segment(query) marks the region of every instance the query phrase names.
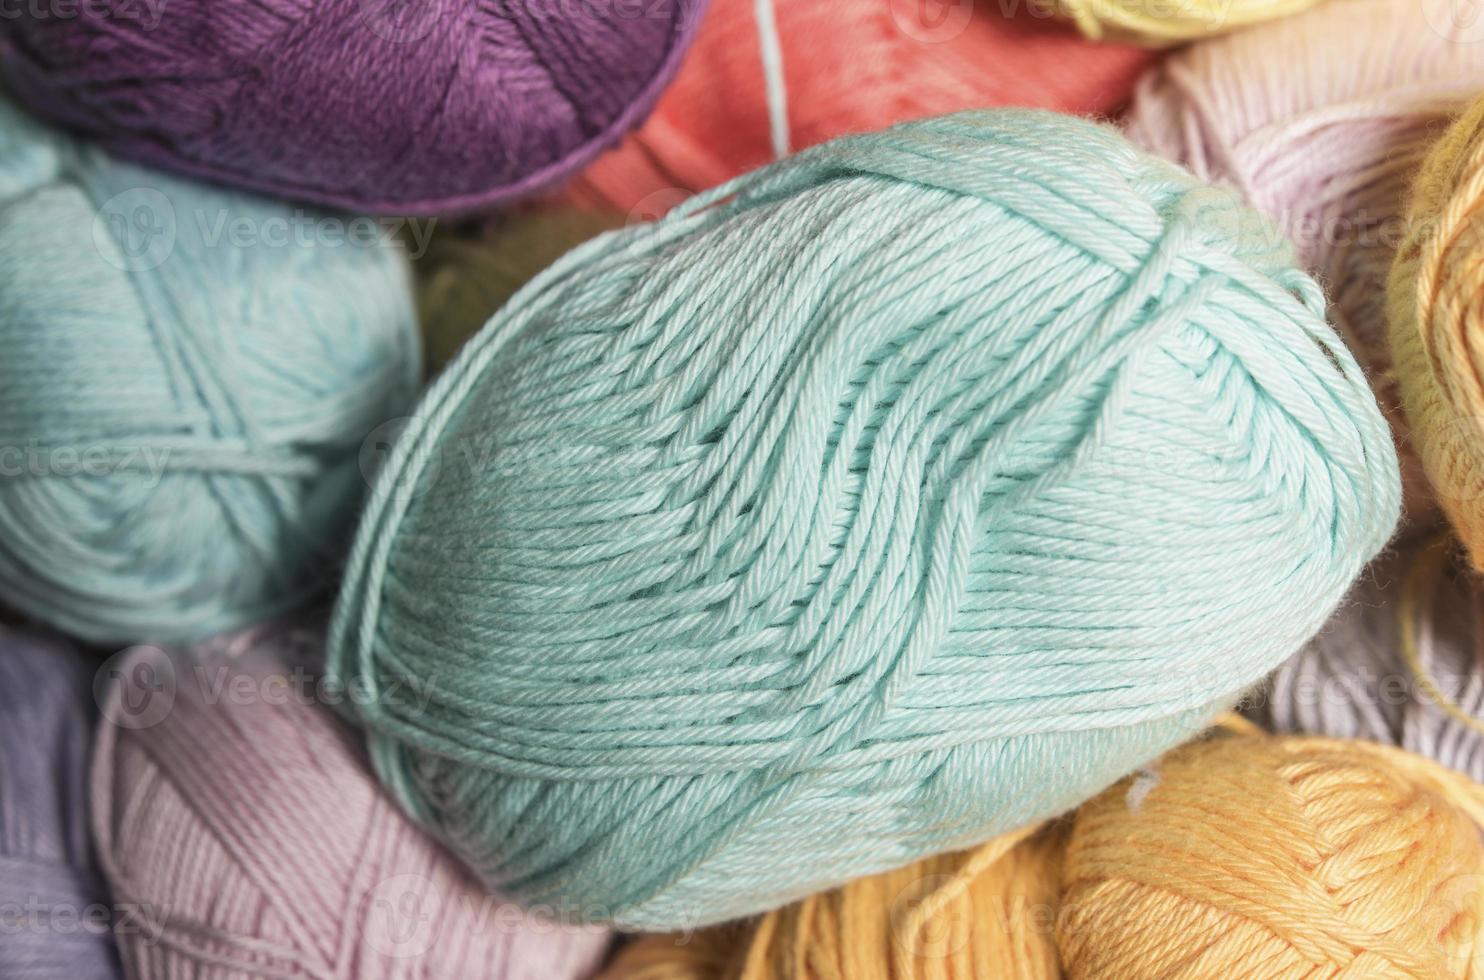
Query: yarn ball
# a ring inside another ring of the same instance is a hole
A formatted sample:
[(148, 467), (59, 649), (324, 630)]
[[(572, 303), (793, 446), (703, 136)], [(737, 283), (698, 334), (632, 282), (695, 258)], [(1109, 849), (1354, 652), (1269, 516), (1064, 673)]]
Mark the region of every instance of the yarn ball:
[(1055, 823), (1031, 837), (1018, 833), (973, 850), (932, 857), (900, 869), (860, 879), (741, 924), (716, 927), (694, 933), (647, 936), (625, 948), (599, 980), (934, 980), (948, 977), (1059, 980), (1061, 973), (1053, 928), (1063, 910), (1059, 907), (1061, 859), (1070, 825)]
[(9, 980), (113, 980), (121, 975), (109, 926), (113, 907), (96, 867), (87, 829), (86, 790), (92, 726), (91, 671), (76, 652), (56, 643), (0, 626), (0, 910), (4, 913), (3, 936), (0, 940), (0, 975)]
[(1406, 224), (1407, 233), (1400, 246), (1388, 281), (1389, 336), (1401, 400), (1417, 451), (1437, 499), (1467, 549), (1475, 570), (1484, 570), (1484, 388), (1477, 368), (1483, 324), (1477, 297), (1484, 284), (1479, 268), (1484, 245), (1479, 207), (1484, 198), (1484, 102), (1475, 103), (1440, 139), (1416, 178)]
[(417, 334), (406, 258), (369, 226), (178, 180), (114, 161), (95, 149), (48, 132), (0, 102), (0, 426), (0, 595), (15, 609), (102, 645), (144, 639), (192, 639), (263, 619), (321, 592), (338, 562), (366, 484), (360, 460), (363, 438), (410, 406), (420, 377)]
[(1469, 576), (1452, 564), (1447, 547), (1434, 542), (1413, 545), (1382, 556), (1360, 579), (1326, 628), (1271, 677), (1248, 709), (1249, 716), (1275, 730), (1367, 739), (1402, 746), (1484, 782), (1484, 603)]
[[(838, 137), (936, 114), (992, 106), (1023, 106), (1081, 113), (1108, 113), (1125, 103), (1151, 55), (1133, 47), (1090, 44), (1065, 26), (1026, 8), (1009, 17), (993, 4), (839, 0), (771, 0), (780, 45), (790, 147), (796, 150)], [(646, 122), (614, 150), (598, 158), (570, 188), (573, 201), (647, 219), (656, 218), (690, 194), (714, 186), (775, 159), (755, 0), (713, 0), (699, 30), (694, 50)]]
[(620, 227), (625, 222), (621, 215), (560, 206), (515, 211), (500, 217), (478, 233), (440, 232), (434, 237), (426, 254), (415, 263), (420, 327), (422, 331), (424, 360), (430, 373), (440, 370), (518, 289), (569, 250), (604, 231)]
[(531, 903), (569, 895), (585, 914), (648, 930), (736, 918), (927, 855), (971, 845), (1073, 805), (1192, 732), (1311, 636), (1397, 520), (1400, 486), (1390, 437), (1360, 370), (1322, 318), (1323, 298), (1273, 230), (1236, 198), (1132, 147), (1112, 128), (1049, 112), (998, 110), (936, 118), (822, 145), (696, 198), (657, 223), (607, 234), (569, 253), (510, 301), (431, 388), (379, 474), (346, 571), (330, 645), (329, 674), (377, 692), (404, 677), (438, 679), (427, 703), (359, 705), (380, 774), (400, 800), (498, 888)]
[(587, 2), (478, 3), (462, 0), (404, 3), (381, 0), (328, 0), (294, 5), (246, 4), (226, 18), (215, 0), (170, 0), (169, 5), (131, 0), (88, 0), (73, 17), (59, 16), (45, 5), (25, 4), (0, 21), (0, 72), (17, 97), (52, 120), (96, 139), (110, 152), (148, 165), (278, 196), (379, 213), (452, 213), (484, 208), (539, 189), (576, 171), (643, 118), (682, 58), (703, 8), (703, 0), (595, 0)]
[(1385, 281), (1404, 231), (1402, 224), (1410, 183), (1441, 130), (1484, 85), (1484, 45), (1463, 42), (1458, 31), (1441, 31), (1419, 14), (1417, 0), (1332, 0), (1306, 13), (1178, 51), (1141, 78), (1126, 125), (1133, 142), (1188, 167), (1203, 179), (1236, 187), (1294, 240), (1303, 264), (1324, 284), (1331, 301), (1331, 321), (1366, 369), (1398, 441), (1408, 514), (1423, 517), (1437, 512), (1402, 416), (1387, 338)]
[(1087, 37), (1097, 40), (1108, 38), (1130, 40), (1153, 46), (1163, 46), (1204, 38), (1267, 21), (1293, 16), (1321, 2), (1317, 0), (1168, 0), (1161, 2), (1146, 0), (1040, 0), (1043, 6), (1048, 2), (1052, 9), (1073, 20)]
[(607, 950), (608, 934), (592, 927), (563, 926), (488, 896), (456, 861), (408, 822), (374, 781), (357, 739), (331, 709), (357, 694), (325, 685), (304, 654), (319, 641), (301, 627), (272, 626), (188, 650), (139, 647), (120, 655), (116, 681), (107, 690), (93, 773), (93, 825), (103, 866), (119, 900), (153, 911), (155, 935), (120, 935), (121, 950), (131, 978), (312, 977), (336, 980), (482, 977), (491, 980), (576, 980), (592, 976)]
[(1075, 912), (1058, 919), (1056, 937), (1068, 978), (1156, 976), (1179, 980), (1225, 976), (1475, 978), (1484, 970), (1484, 915), (1484, 790), (1468, 779), (1402, 750), (1365, 742), (1296, 737), (1223, 738), (1187, 746), (1163, 759), (1152, 779), (1119, 785), (1078, 810), (1064, 862), (1061, 903)]

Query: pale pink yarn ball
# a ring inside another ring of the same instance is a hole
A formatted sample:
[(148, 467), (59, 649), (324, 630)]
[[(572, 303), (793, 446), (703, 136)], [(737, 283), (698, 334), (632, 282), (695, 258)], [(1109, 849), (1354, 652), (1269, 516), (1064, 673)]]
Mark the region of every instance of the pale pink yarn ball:
[(376, 784), (355, 738), (326, 704), (343, 695), (327, 691), (294, 662), (305, 635), (276, 629), (185, 653), (141, 648), (115, 659), (98, 677), (105, 707), (93, 770), (93, 822), (102, 864), (120, 905), (136, 911), (119, 924), (119, 941), (132, 980), (281, 980), (579, 980), (595, 973), (609, 945), (607, 932), (532, 916), (487, 895), (453, 858), (413, 826)]
[[(1302, 262), (1323, 283), (1332, 305), (1332, 320), (1368, 372), (1400, 446), (1408, 509), (1413, 518), (1430, 516), (1434, 505), (1416, 456), (1409, 448), (1386, 343), (1385, 291), (1388, 272), (1402, 237), (1407, 190), (1426, 152), (1452, 116), (1484, 88), (1484, 37), (1478, 24), (1437, 0), (1331, 0), (1306, 12), (1186, 47), (1146, 73), (1138, 83), (1126, 126), (1131, 140), (1149, 150), (1186, 166), (1206, 180), (1237, 187), (1294, 241)], [(1463, 9), (1480, 0), (1459, 0)]]

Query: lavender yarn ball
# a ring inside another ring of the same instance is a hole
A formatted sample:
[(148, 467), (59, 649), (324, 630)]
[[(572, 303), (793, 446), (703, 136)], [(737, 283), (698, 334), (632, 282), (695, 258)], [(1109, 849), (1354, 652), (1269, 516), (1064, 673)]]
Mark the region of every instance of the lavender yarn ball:
[(0, 978), (7, 980), (110, 980), (119, 976), (116, 949), (102, 912), (108, 908), (108, 895), (94, 864), (88, 828), (86, 797), (92, 709), (92, 672), (76, 651), (0, 626), (0, 909), (7, 909), (7, 928), (0, 932)]
[(1255, 695), (1246, 713), (1275, 731), (1364, 739), (1398, 746), (1441, 763), (1479, 781), (1484, 781), (1484, 606), (1476, 584), (1455, 559), (1457, 544), (1435, 540), (1409, 543), (1375, 561), (1362, 576), (1324, 630), (1276, 671)]
[(699, 19), (705, 0), (525, 0), (515, 3), (462, 0), (320, 0), (316, 2), (223, 4), (216, 0), (90, 0), (63, 18), (47, 5), (25, 4), (0, 21), (0, 69), (15, 94), (40, 114), (95, 138), (116, 155), (178, 172), (300, 200), (375, 212), (452, 213), (481, 209), (525, 194), (569, 176), (641, 121), (678, 65)]

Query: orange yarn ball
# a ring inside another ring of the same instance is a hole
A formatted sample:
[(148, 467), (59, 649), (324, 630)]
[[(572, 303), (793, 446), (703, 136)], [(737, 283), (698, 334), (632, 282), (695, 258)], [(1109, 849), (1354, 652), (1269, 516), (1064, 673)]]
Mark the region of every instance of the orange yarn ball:
[[(1033, 3), (1016, 4), (1007, 17), (998, 5), (934, 0), (772, 0), (782, 52), (791, 148), (797, 150), (847, 133), (873, 130), (906, 120), (970, 108), (1022, 105), (1078, 113), (1108, 113), (1127, 101), (1139, 72), (1154, 56), (1130, 46), (1092, 43)], [(657, 217), (689, 195), (772, 161), (774, 156), (754, 0), (712, 0), (692, 51), (645, 126), (588, 168), (570, 189), (574, 200), (645, 217)]]

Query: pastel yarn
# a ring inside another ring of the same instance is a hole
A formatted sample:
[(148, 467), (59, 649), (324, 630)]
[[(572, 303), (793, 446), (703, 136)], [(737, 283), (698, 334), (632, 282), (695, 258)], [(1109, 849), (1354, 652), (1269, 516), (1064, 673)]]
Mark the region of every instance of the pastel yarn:
[(332, 710), (355, 693), (328, 687), (303, 663), (314, 634), (277, 626), (237, 635), (192, 651), (139, 648), (118, 661), (118, 680), (108, 692), (93, 773), (93, 824), (104, 868), (119, 900), (154, 910), (159, 937), (120, 936), (128, 975), (139, 980), (312, 977), (318, 980), (394, 980), (398, 978), (484, 978), (488, 980), (579, 980), (592, 976), (607, 948), (605, 932), (538, 919), (484, 893), (462, 867), (406, 820), (373, 781), (354, 737)]
[(55, 122), (87, 134), (113, 153), (145, 164), (287, 198), (379, 213), (454, 213), (487, 208), (542, 188), (573, 173), (643, 118), (681, 60), (703, 8), (702, 0), (494, 3), (442, 0), (411, 4), (373, 0), (319, 0), (310, 4), (240, 4), (225, 18), (216, 0), (169, 0), (168, 4), (130, 0), (90, 0), (69, 17), (31, 3), (0, 22), (0, 72), (17, 97)]
[(1055, 936), (1069, 978), (1160, 977), (1181, 980), (1224, 976), (1454, 978), (1484, 977), (1484, 901), (1484, 789), (1467, 778), (1403, 750), (1361, 741), (1259, 737), (1222, 739), (1190, 745), (1164, 758), (1149, 779), (1121, 784), (1078, 810), (1063, 866), (1061, 903), (1076, 913), (1059, 918)]
[(91, 672), (79, 654), (57, 642), (0, 626), (0, 907), (5, 917), (0, 939), (0, 975), (9, 980), (113, 980), (121, 975), (109, 926), (112, 909), (109, 896), (95, 865), (87, 828), (86, 784), (92, 725)]
[(1133, 142), (1192, 169), (1201, 178), (1234, 187), (1293, 238), (1302, 262), (1325, 287), (1331, 301), (1331, 321), (1367, 371), (1399, 443), (1408, 515), (1424, 518), (1437, 512), (1400, 409), (1387, 334), (1385, 280), (1403, 234), (1404, 209), (1412, 180), (1441, 131), (1484, 85), (1484, 45), (1472, 43), (1459, 26), (1443, 31), (1419, 9), (1418, 0), (1331, 0), (1303, 14), (1186, 48), (1173, 54), (1141, 78), (1126, 127)]
[(1484, 782), (1484, 604), (1469, 576), (1453, 566), (1449, 543), (1435, 541), (1410, 545), (1380, 558), (1361, 578), (1326, 628), (1275, 673), (1251, 704), (1250, 716), (1279, 731), (1368, 739), (1401, 746)]
[(1199, 39), (1272, 20), (1294, 16), (1322, 0), (1047, 0), (1052, 8), (1073, 20), (1087, 37), (1097, 40), (1106, 38), (1134, 40), (1156, 47)]
[(42, 127), (0, 102), (0, 462), (0, 596), (8, 606), (97, 644), (194, 639), (273, 616), (321, 594), (338, 566), (366, 482), (361, 443), (374, 428), (406, 412), (421, 376), (409, 275), (401, 248), (379, 239), (368, 245), (312, 230), (348, 221), (174, 179), (127, 165)]
[(378, 477), (346, 571), (329, 646), (329, 676), (379, 692), (403, 677), (438, 678), (427, 703), (358, 705), (379, 774), (403, 804), (498, 889), (530, 903), (570, 896), (583, 915), (650, 931), (736, 918), (1062, 812), (1191, 733), (1305, 641), (1392, 530), (1400, 498), (1394, 449), (1362, 374), (1322, 318), (1323, 298), (1270, 228), (1233, 196), (1134, 149), (1113, 129), (1058, 114), (1002, 109), (943, 117), (825, 144), (697, 197), (658, 222), (604, 235), (566, 255), (507, 304), (433, 385)]
[(601, 980), (938, 980), (989, 977), (1085, 980), (1155, 977), (1183, 980), (1234, 977), (1476, 978), (1484, 968), (1480, 829), (1484, 792), (1470, 780), (1400, 750), (1360, 742), (1298, 737), (1232, 736), (1191, 744), (1084, 805), (1070, 817), (1006, 851), (1015, 838), (850, 884), (741, 925), (680, 936), (650, 937), (623, 951)]
[(622, 216), (572, 207), (548, 206), (514, 211), (495, 220), (490, 227), (476, 234), (442, 233), (436, 236), (427, 254), (416, 263), (419, 317), (424, 345), (424, 360), (430, 373), (441, 369), (457, 352), (521, 286), (574, 247), (604, 231), (623, 225)]
[(1484, 287), (1478, 265), (1482, 254), (1480, 206), (1484, 199), (1484, 100), (1474, 103), (1440, 139), (1417, 176), (1407, 216), (1406, 233), (1388, 279), (1389, 335), (1401, 399), (1419, 456), (1438, 501), (1468, 551), (1473, 568), (1484, 571), (1484, 390), (1478, 375), (1479, 296)]
[(1060, 868), (1070, 825), (1061, 822), (1032, 835), (1020, 831), (973, 850), (935, 856), (906, 867), (860, 879), (742, 923), (709, 928), (696, 933), (647, 936), (623, 949), (599, 980), (895, 980), (941, 978), (1009, 978), (1016, 980), (1059, 980), (1061, 973), (1053, 926), (1060, 914)]
[[(988, 5), (919, 3), (914, 0), (764, 0), (776, 21), (788, 145), (793, 151), (838, 137), (941, 113), (992, 106), (1022, 106), (1078, 113), (1109, 113), (1124, 103), (1149, 55), (1132, 47), (1091, 45), (1065, 26), (1027, 9), (1010, 18)], [(581, 173), (570, 189), (572, 200), (649, 221), (691, 195), (775, 160), (776, 154), (767, 83), (768, 74), (757, 0), (714, 0), (705, 16), (692, 53), (643, 126)]]

